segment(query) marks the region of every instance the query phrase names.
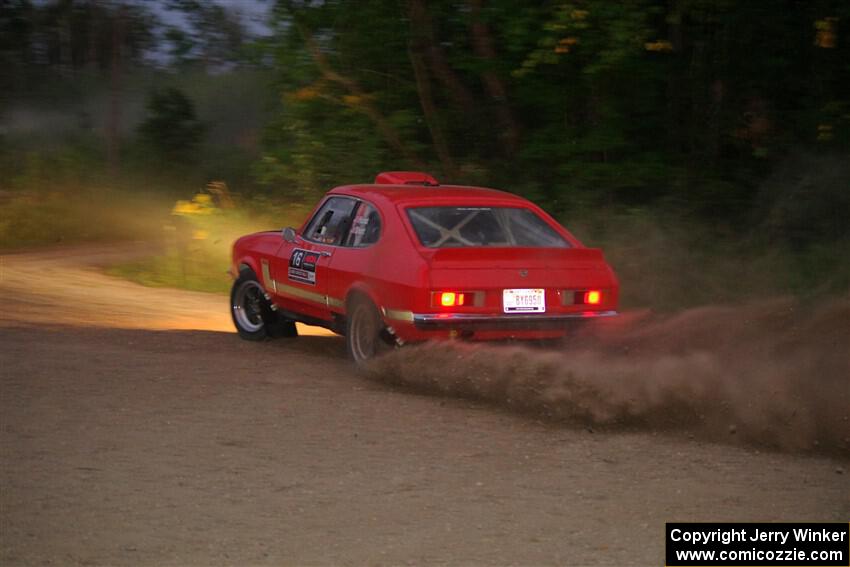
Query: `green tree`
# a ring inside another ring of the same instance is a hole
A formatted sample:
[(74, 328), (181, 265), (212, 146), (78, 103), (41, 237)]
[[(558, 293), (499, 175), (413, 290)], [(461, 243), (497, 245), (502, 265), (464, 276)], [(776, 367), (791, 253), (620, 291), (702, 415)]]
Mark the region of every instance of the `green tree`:
[(147, 103), (147, 116), (139, 127), (139, 134), (152, 150), (165, 159), (181, 163), (195, 158), (205, 130), (204, 126), (198, 121), (192, 101), (178, 89), (172, 87), (153, 92), (149, 95)]
[(746, 220), (760, 185), (787, 154), (801, 147), (846, 152), (850, 138), (850, 41), (850, 7), (836, 0), (808, 3), (784, 0), (743, 4), (729, 0), (636, 0), (619, 4), (603, 0), (576, 0), (526, 4), (512, 0), (299, 1), (278, 0), (275, 11), (276, 71), (281, 104), (277, 120), (268, 129), (261, 172), (266, 180), (313, 191), (336, 182), (367, 178), (382, 168), (425, 167), (454, 181), (492, 184), (534, 196), (557, 213), (590, 207), (662, 207), (722, 222)]
[(188, 22), (188, 27), (184, 29), (172, 27), (166, 32), (166, 39), (171, 45), (171, 54), (176, 64), (181, 65), (199, 63), (211, 70), (240, 61), (244, 56), (243, 50), (251, 38), (239, 14), (226, 6), (207, 0), (168, 0), (167, 7), (183, 14)]

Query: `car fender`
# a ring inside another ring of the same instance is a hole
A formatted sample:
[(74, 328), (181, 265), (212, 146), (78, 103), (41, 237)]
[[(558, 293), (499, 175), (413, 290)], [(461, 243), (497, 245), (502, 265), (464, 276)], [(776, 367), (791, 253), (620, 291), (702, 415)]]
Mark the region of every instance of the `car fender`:
[(235, 271), (234, 277), (238, 277), (240, 271), (245, 268), (250, 268), (259, 277), (263, 275), (263, 269), (262, 259), (274, 256), (280, 247), (280, 240), (278, 231), (267, 231), (244, 236), (237, 240), (233, 245), (233, 251), (231, 271)]
[(364, 281), (355, 281), (349, 288), (346, 293), (345, 300), (345, 308), (347, 313), (349, 302), (356, 296), (364, 296), (376, 306), (379, 311), (383, 312), (383, 307), (374, 289)]
[(234, 258), (233, 265), (235, 269), (234, 277), (238, 277), (241, 271), (247, 268), (252, 270), (256, 276), (261, 275), (260, 263), (257, 258), (250, 255), (243, 255), (238, 258)]

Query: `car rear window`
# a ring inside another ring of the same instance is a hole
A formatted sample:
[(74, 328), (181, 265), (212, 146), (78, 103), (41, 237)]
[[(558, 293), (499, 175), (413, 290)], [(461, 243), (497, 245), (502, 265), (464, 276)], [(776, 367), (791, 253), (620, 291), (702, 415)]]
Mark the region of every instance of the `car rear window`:
[(531, 210), (523, 208), (459, 206), (449, 207), (419, 207), (407, 209), (407, 215), (422, 245), (432, 248), (457, 247), (550, 247), (565, 248), (571, 245), (547, 223)]

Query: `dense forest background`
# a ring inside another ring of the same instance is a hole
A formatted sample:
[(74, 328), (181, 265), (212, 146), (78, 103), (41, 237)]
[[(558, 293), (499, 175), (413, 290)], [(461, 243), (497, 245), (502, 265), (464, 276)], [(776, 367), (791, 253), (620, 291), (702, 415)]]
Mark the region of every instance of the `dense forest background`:
[(135, 236), (133, 218), (179, 198), (187, 199), (211, 182), (224, 183), (242, 211), (260, 211), (285, 225), (334, 184), (370, 181), (379, 170), (425, 169), (446, 182), (488, 185), (528, 196), (561, 220), (589, 244), (603, 246), (624, 281), (627, 303), (649, 305), (697, 303), (770, 293), (846, 293), (850, 283), (850, 5), (841, 0), (735, 2), (731, 0), (555, 1), (532, 3), (503, 0), (247, 1), (0, 0), (0, 248), (49, 241)]

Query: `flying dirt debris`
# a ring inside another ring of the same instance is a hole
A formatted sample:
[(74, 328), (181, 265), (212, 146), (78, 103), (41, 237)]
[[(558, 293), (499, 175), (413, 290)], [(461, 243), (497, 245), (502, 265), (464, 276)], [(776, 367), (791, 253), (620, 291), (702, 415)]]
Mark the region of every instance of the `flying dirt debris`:
[(812, 308), (790, 299), (776, 299), (743, 306), (701, 307), (665, 317), (637, 316), (618, 321), (597, 321), (557, 350), (450, 343), (433, 343), (401, 350), (374, 362), (369, 370), (373, 378), (440, 395), (459, 396), (482, 400), (523, 413), (587, 427), (673, 431), (705, 439), (790, 450), (850, 455), (850, 358), (845, 347), (850, 343), (850, 301), (841, 298)]

